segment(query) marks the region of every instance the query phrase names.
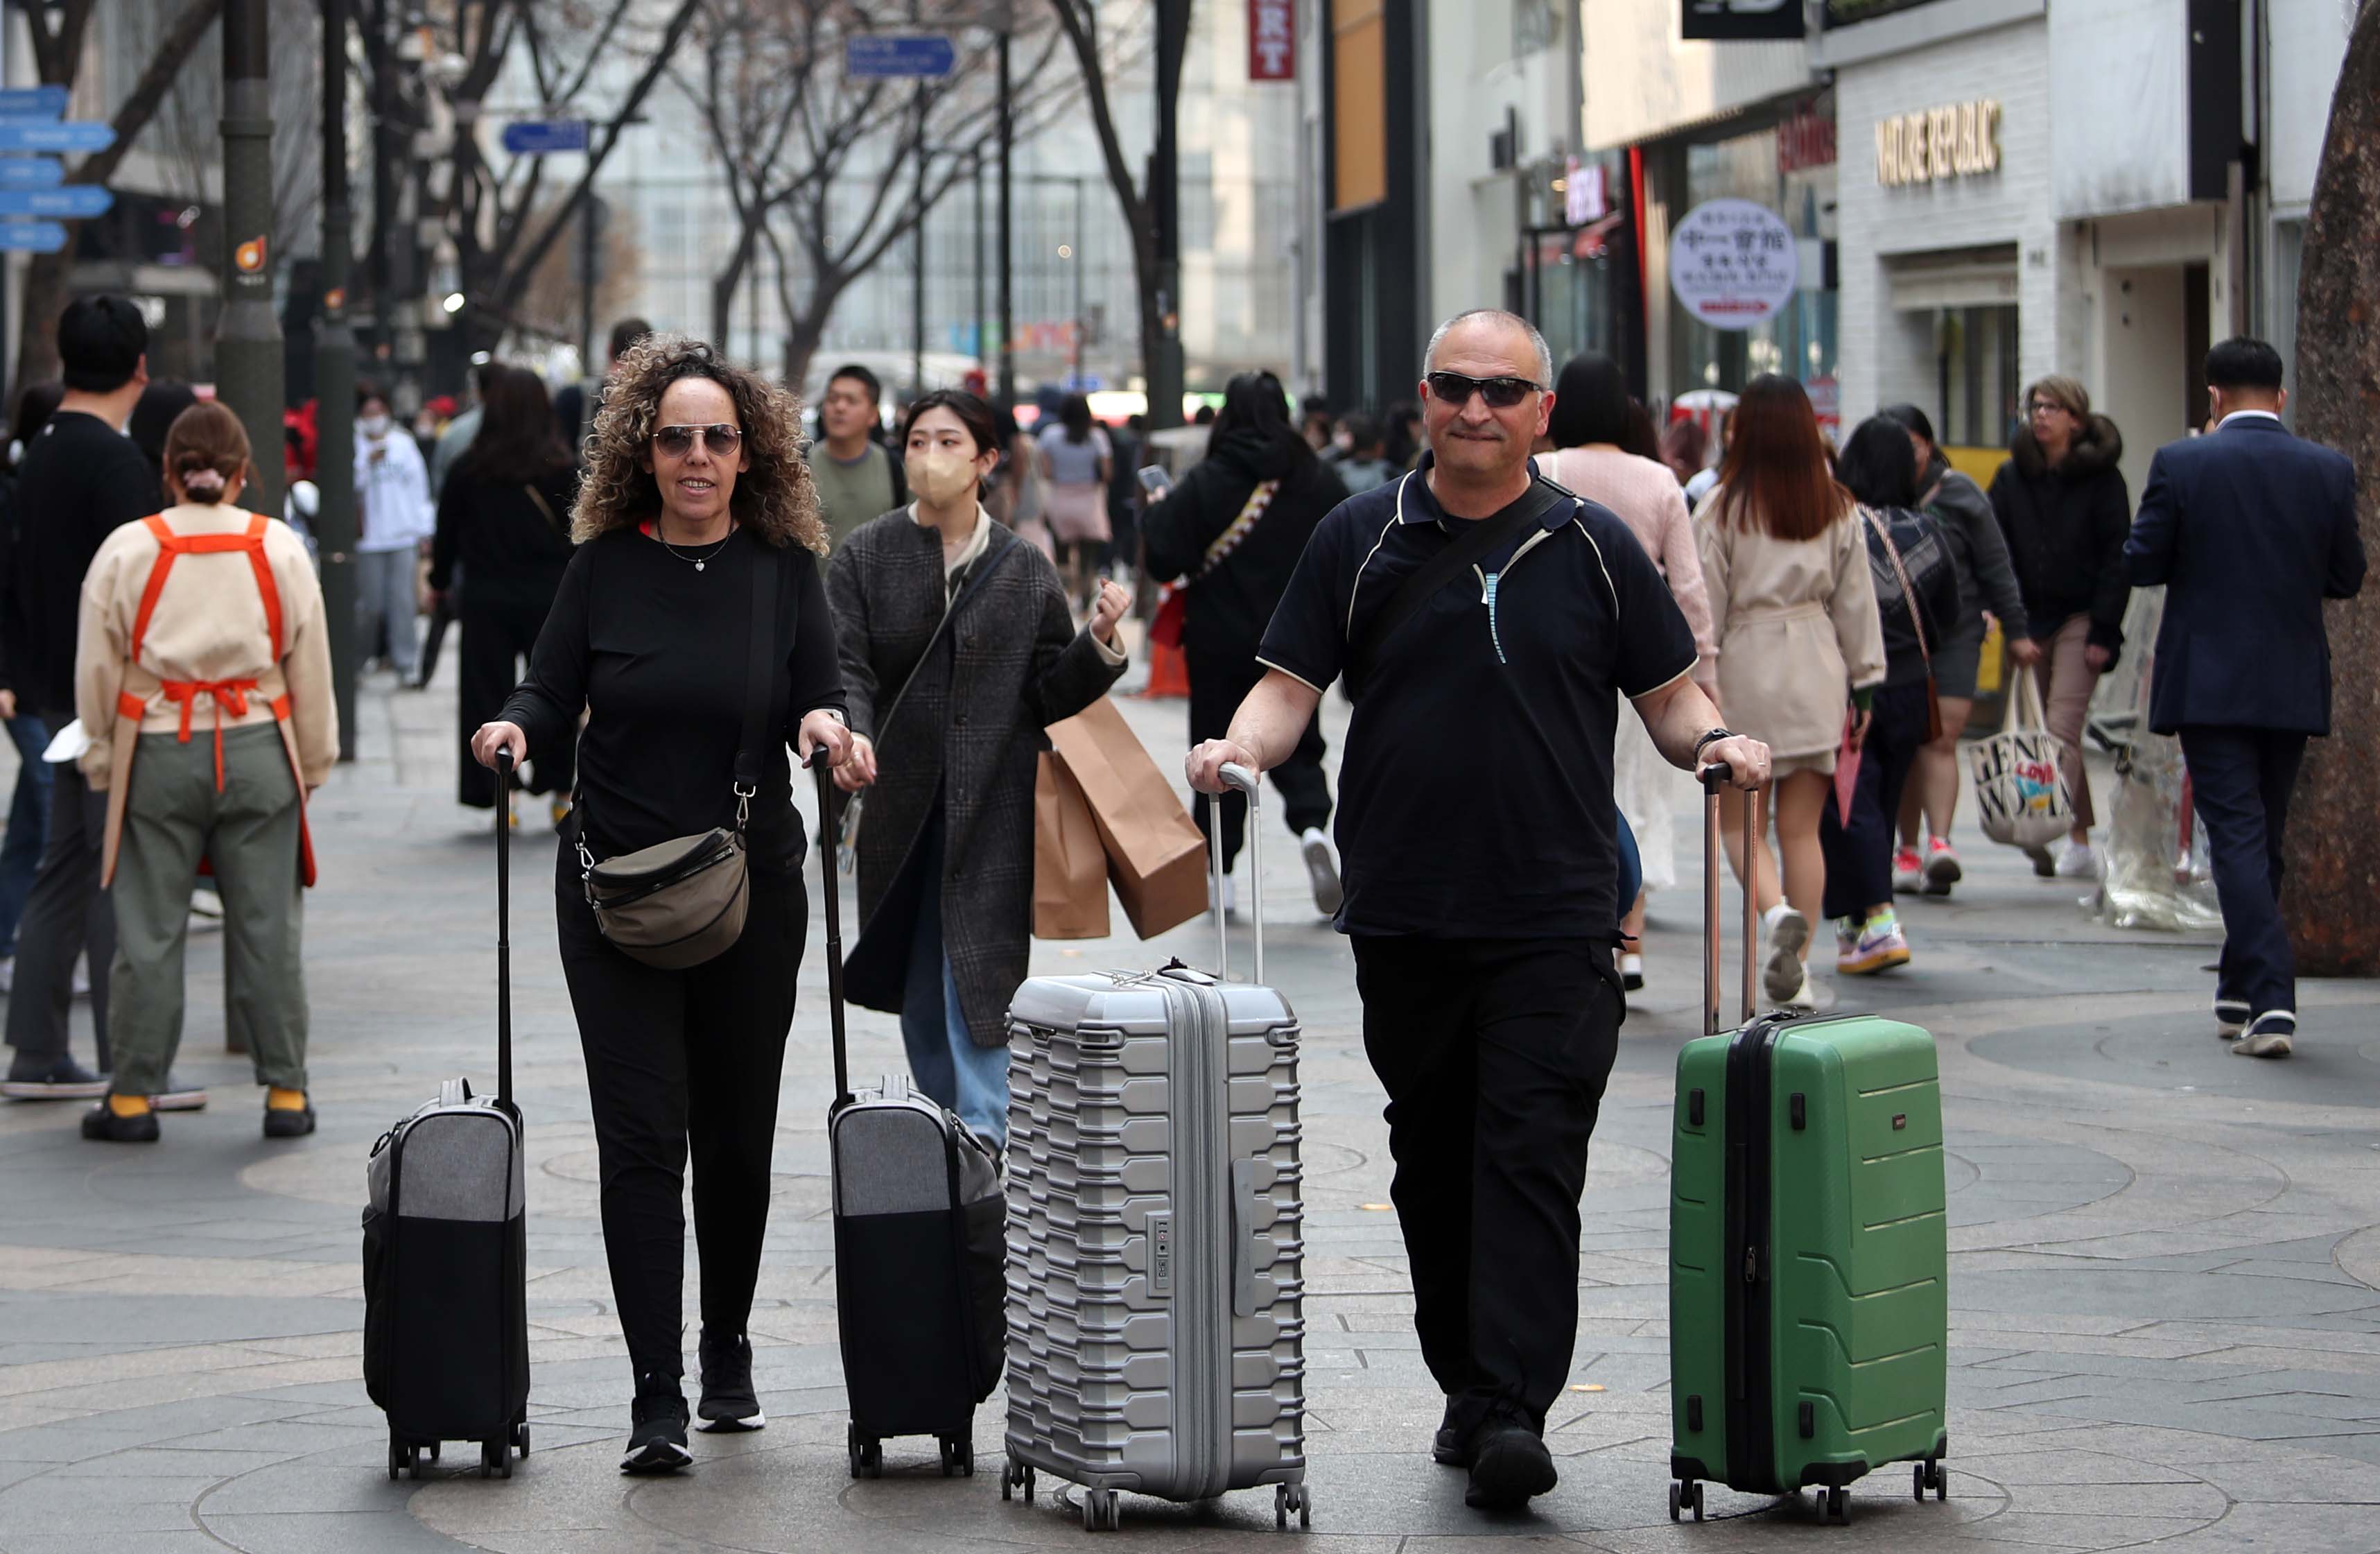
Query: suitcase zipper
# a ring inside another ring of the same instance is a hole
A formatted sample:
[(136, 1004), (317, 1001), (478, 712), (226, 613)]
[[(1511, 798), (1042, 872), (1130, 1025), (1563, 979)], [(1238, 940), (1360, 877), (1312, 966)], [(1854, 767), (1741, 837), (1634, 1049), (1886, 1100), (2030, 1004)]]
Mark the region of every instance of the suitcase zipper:
[(1738, 1032), (1730, 1046), (1727, 1069), (1725, 1198), (1723, 1219), (1729, 1265), (1742, 1268), (1742, 1278), (1726, 1283), (1725, 1349), (1729, 1406), (1726, 1432), (1727, 1483), (1747, 1492), (1777, 1492), (1771, 1366), (1773, 1352), (1769, 1290), (1763, 1274), (1770, 1232), (1770, 1116), (1772, 1058), (1780, 1022), (1763, 1017)]
[(1179, 1367), (1175, 1386), (1175, 1461), (1177, 1486), (1186, 1498), (1208, 1498), (1225, 1487), (1216, 1482), (1216, 1403), (1227, 1371), (1227, 1344), (1218, 1344), (1213, 1314), (1230, 1310), (1229, 1256), (1220, 1208), (1229, 1173), (1219, 1169), (1227, 1147), (1215, 1122), (1218, 1058), (1227, 1044), (1228, 1029), (1214, 1029), (1223, 1007), (1220, 989), (1177, 983), (1174, 996), (1184, 1001), (1188, 1015), (1172, 1045), (1169, 1082), (1176, 1087), (1178, 1134), (1172, 1138), (1177, 1295), (1172, 1314)]

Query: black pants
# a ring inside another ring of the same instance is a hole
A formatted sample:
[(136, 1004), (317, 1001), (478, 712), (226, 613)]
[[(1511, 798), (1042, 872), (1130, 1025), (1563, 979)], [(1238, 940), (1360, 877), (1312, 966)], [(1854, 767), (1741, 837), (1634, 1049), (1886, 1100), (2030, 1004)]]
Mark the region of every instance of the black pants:
[[(76, 962), (88, 952), (98, 1070), (112, 1067), (107, 1037), (108, 983), (116, 938), (112, 901), (100, 883), (107, 795), (91, 789), (76, 763), (65, 762), (55, 768), (47, 840), (19, 923), (17, 961), (6, 1026), (7, 1044), (30, 1068), (39, 1060), (44, 1066), (67, 1054), (73, 973)], [(76, 716), (69, 710), (52, 710), (48, 727), (62, 728)], [(93, 736), (107, 738), (113, 730), (102, 728)]]
[(1615, 1053), (1622, 1004), (1609, 943), (1572, 939), (1494, 941), (1360, 936), (1353, 940), (1367, 1057), (1388, 1093), (1387, 1119), (1395, 1168), (1391, 1189), (1409, 1256), (1421, 1350), (1434, 1378), (1469, 1425), (1497, 1408), (1537, 1427), (1567, 1380), (1576, 1334), (1580, 1211), (1589, 1143)]
[(1916, 756), (1925, 741), (1927, 719), (1925, 686), (1922, 681), (1910, 686), (1878, 688), (1873, 695), (1871, 724), (1863, 745), (1848, 824), (1838, 819), (1838, 805), (1830, 795), (1824, 807), (1819, 836), (1827, 869), (1822, 911), (1829, 918), (1863, 917), (1869, 907), (1892, 901), (1891, 868), (1900, 801)]
[(2283, 876), (2283, 843), (2288, 809), (2308, 736), (2303, 734), (2246, 727), (2192, 726), (2179, 731), (2197, 814), (2207, 828), (2213, 873), (2227, 934), (2218, 965), (2216, 999), (2245, 1004), (2252, 1015), (2295, 1009), (2293, 952), (2277, 905)]
[[(1268, 671), (1245, 654), (1186, 652), (1185, 666), (1190, 681), (1190, 736), (1192, 744), (1224, 736), (1240, 704)], [(1332, 803), (1322, 764), (1327, 747), (1320, 732), (1318, 710), (1301, 736), (1292, 755), (1267, 773), (1283, 798), (1282, 816), (1292, 835), (1329, 825)], [(1245, 836), (1246, 798), (1236, 791), (1222, 797), (1224, 864), (1228, 871), (1235, 860)], [(1203, 835), (1208, 832), (1211, 798), (1199, 794), (1193, 812)]]
[(745, 1332), (758, 1276), (771, 1195), (771, 1169), (781, 1071), (807, 929), (807, 899), (801, 877), (752, 874), (749, 914), (739, 941), (724, 954), (691, 970), (665, 971), (631, 959), (604, 941), (581, 892), (574, 855), (565, 840), (557, 884), (560, 953), (582, 1038), (598, 1144), (602, 1228), (612, 1281), (634, 1373), (674, 1379), (683, 1374), (684, 1179), (690, 1148), (704, 1327), (721, 1333)]
[[(462, 636), (457, 704), (459, 735), (458, 798), (466, 806), (489, 809), (495, 803), (494, 771), (480, 765), (469, 751), (473, 736), (482, 724), (497, 717), (519, 677), (519, 663), (530, 654), (546, 616), (552, 600), (478, 599), (466, 592), (459, 615)], [(530, 751), (531, 792), (569, 793), (575, 777), (575, 743), (561, 747)]]

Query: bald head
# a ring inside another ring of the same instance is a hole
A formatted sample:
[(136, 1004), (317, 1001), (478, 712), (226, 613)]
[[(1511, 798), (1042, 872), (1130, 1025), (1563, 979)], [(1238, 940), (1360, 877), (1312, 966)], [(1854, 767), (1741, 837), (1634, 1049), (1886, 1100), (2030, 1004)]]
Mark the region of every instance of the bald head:
[(1549, 348), (1539, 332), (1526, 320), (1504, 310), (1480, 309), (1458, 314), (1439, 325), (1430, 339), (1425, 359), (1424, 374), (1448, 365), (1441, 357), (1455, 351), (1473, 360), (1490, 356), (1504, 358), (1508, 364), (1504, 375), (1528, 378), (1541, 385), (1550, 386), (1554, 375)]

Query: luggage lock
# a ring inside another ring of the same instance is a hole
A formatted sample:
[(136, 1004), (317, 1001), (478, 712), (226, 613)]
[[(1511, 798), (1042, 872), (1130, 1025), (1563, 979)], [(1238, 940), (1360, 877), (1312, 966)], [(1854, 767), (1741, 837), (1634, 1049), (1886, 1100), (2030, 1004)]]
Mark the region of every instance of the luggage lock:
[(1790, 1096), (1789, 1106), (1791, 1125), (1793, 1130), (1800, 1131), (1805, 1129), (1807, 1121), (1806, 1097), (1802, 1093), (1793, 1093)]

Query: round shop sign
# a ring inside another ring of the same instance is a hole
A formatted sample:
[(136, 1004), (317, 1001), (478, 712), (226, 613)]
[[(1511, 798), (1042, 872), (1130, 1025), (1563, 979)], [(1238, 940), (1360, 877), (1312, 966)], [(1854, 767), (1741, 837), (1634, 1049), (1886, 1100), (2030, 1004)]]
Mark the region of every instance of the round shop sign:
[(1672, 234), (1670, 251), (1670, 284), (1675, 297), (1694, 316), (1713, 328), (1743, 330), (1775, 316), (1792, 297), (1798, 281), (1798, 248), (1792, 232), (1777, 212), (1751, 200), (1730, 198), (1709, 200), (1688, 211)]

